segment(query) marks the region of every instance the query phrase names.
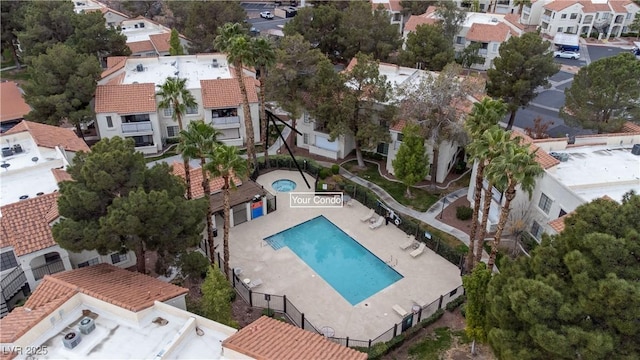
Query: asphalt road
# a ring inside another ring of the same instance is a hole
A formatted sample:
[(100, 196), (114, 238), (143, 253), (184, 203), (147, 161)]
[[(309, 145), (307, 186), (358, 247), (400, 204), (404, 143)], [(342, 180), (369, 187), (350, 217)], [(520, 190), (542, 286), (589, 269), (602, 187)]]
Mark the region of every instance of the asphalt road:
[(282, 30), (282, 26), (293, 18), (283, 18), (275, 16), (273, 19), (264, 19), (259, 16), (260, 12), (267, 11), (274, 13), (275, 4), (272, 2), (268, 3), (240, 3), (247, 13), (247, 22), (253, 27), (263, 32), (270, 29), (275, 29)]

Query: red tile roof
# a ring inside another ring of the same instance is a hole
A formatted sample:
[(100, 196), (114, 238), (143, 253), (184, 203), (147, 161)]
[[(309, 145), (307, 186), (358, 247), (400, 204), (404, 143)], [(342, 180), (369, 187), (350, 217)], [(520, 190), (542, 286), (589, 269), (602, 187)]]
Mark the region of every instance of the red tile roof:
[(107, 58), (107, 68), (109, 69), (116, 65), (118, 65), (123, 61), (125, 61), (129, 58), (126, 56), (112, 56)]
[(143, 41), (131, 42), (127, 43), (127, 45), (130, 49), (132, 54), (135, 54), (144, 52), (155, 51), (155, 49), (151, 41), (149, 40), (145, 40)]
[(400, 120), (398, 121), (390, 127), (390, 130), (393, 131), (402, 132), (404, 128), (406, 125), (406, 121), (404, 120)]
[(579, 1), (571, 0), (557, 0), (546, 4), (543, 7), (550, 10), (555, 11), (560, 11), (577, 3), (579, 3)]
[(32, 110), (28, 105), (27, 105), (19, 88), (17, 83), (8, 81), (0, 83), (0, 122), (21, 119)]
[[(192, 198), (199, 198), (204, 196), (204, 190), (202, 186), (202, 172), (200, 167), (195, 168), (190, 166), (190, 177)], [(213, 179), (209, 173), (209, 183), (211, 194), (221, 191), (225, 181), (220, 177), (213, 177)], [(174, 162), (172, 165), (173, 174), (185, 180), (185, 175), (184, 164), (180, 162)], [(239, 186), (243, 183), (240, 179), (234, 176), (233, 179), (235, 185)]]
[(138, 312), (154, 305), (155, 301), (166, 301), (187, 293), (188, 289), (158, 280), (143, 274), (122, 269), (109, 264), (104, 263), (93, 266), (81, 268), (56, 274), (52, 276), (47, 275), (29, 298), (23, 307), (17, 307), (8, 315), (0, 321), (0, 343), (10, 343), (15, 341), (32, 327), (77, 293), (82, 293), (133, 312)]
[(101, 79), (103, 79), (108, 76), (124, 68), (126, 64), (127, 57), (109, 57), (107, 60), (107, 69), (102, 72), (101, 75)]
[(406, 23), (404, 27), (404, 32), (411, 32), (416, 31), (417, 26), (427, 24), (434, 24), (440, 21), (435, 14), (437, 8), (434, 6), (429, 6), (425, 13), (420, 15), (414, 15), (410, 16)]
[(484, 42), (501, 42), (506, 41), (511, 30), (509, 26), (500, 22), (496, 24), (489, 24), (473, 23), (466, 35), (466, 39), (471, 41)]
[(516, 14), (513, 14), (509, 13), (511, 14), (507, 14), (504, 16), (504, 20), (521, 30), (525, 30), (526, 28), (525, 24), (520, 23), (520, 15)]
[(628, 121), (624, 123), (622, 128), (622, 132), (627, 133), (640, 133), (640, 125), (639, 125)]
[(70, 174), (63, 169), (59, 169), (55, 168), (51, 170), (57, 183), (59, 183), (63, 181), (73, 181), (73, 180)]
[[(240, 106), (242, 104), (243, 100), (239, 84), (237, 78), (228, 78), (226, 79), (200, 80), (200, 82), (202, 91), (203, 107), (209, 109), (213, 108), (236, 107)], [(258, 95), (256, 89), (255, 79), (245, 76), (244, 81), (248, 94), (249, 103), (258, 103)]]
[(343, 359), (364, 360), (368, 358), (367, 354), (343, 346), (326, 339), (322, 336), (265, 316), (260, 318), (223, 341), (223, 346), (247, 356), (262, 360), (335, 359)]
[(43, 195), (3, 206), (0, 209), (2, 216), (0, 219), (0, 227), (2, 230), (2, 241), (5, 246), (13, 246), (16, 256), (20, 256), (57, 245), (52, 235), (51, 231), (50, 222), (58, 217), (57, 201), (58, 193), (54, 193)]
[(536, 160), (540, 165), (544, 169), (548, 169), (560, 163), (559, 159), (556, 159), (550, 155), (545, 151), (541, 149), (534, 143), (533, 139), (525, 134), (518, 131), (513, 131), (512, 137), (518, 136), (522, 139), (521, 142), (529, 145), (531, 151), (535, 151), (536, 156)]
[(145, 83), (141, 84), (100, 85), (96, 87), (95, 105), (95, 113), (114, 113), (123, 114), (146, 113), (153, 113), (157, 111), (155, 92), (155, 84), (151, 83)]
[(565, 215), (549, 222), (548, 223), (551, 228), (557, 233), (559, 234), (560, 233), (564, 230), (565, 226), (565, 222), (564, 222), (566, 218), (569, 214), (565, 214)]
[(149, 38), (153, 46), (158, 54), (164, 52), (169, 52), (170, 48), (169, 39), (170, 41), (171, 33), (163, 33), (161, 34), (150, 35)]
[(87, 144), (80, 138), (76, 135), (75, 131), (71, 129), (58, 127), (24, 120), (6, 132), (5, 135), (15, 134), (22, 132), (29, 132), (34, 141), (38, 146), (52, 148), (59, 146), (68, 151), (74, 152), (81, 151), (88, 151), (90, 150)]

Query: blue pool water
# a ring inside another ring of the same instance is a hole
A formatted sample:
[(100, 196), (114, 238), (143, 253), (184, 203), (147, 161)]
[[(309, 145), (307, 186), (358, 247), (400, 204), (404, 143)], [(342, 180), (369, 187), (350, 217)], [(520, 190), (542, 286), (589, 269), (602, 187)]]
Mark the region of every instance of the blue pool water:
[(288, 192), (292, 191), (296, 188), (296, 184), (294, 181), (286, 179), (281, 179), (273, 182), (272, 185), (273, 189), (274, 189), (279, 192)]
[(326, 281), (344, 298), (353, 305), (357, 304), (404, 277), (361, 245), (322, 215), (269, 237), (264, 240), (276, 250), (287, 246), (310, 267)]

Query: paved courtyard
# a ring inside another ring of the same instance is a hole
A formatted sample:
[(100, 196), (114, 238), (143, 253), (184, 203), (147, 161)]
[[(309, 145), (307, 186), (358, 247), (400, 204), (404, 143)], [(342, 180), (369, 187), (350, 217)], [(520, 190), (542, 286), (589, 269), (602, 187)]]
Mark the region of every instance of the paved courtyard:
[[(406, 241), (406, 235), (392, 224), (371, 231), (368, 223), (361, 222), (360, 218), (368, 212), (367, 208), (355, 201), (353, 206), (324, 209), (312, 208), (299, 209), (289, 207), (289, 193), (278, 193), (270, 186), (277, 179), (289, 179), (297, 183), (296, 192), (310, 191), (298, 172), (278, 170), (260, 176), (257, 181), (277, 197), (277, 211), (247, 223), (242, 224), (230, 230), (230, 266), (242, 269), (242, 278), (260, 279), (264, 282), (255, 291), (286, 296), (317, 329), (328, 325), (335, 330), (335, 337), (348, 337), (361, 340), (373, 339), (403, 319), (391, 308), (397, 304), (409, 313), (415, 301), (428, 304), (462, 285), (458, 268), (429, 249), (415, 259), (410, 256), (410, 250), (402, 250), (399, 245)], [(351, 304), (346, 300), (287, 247), (275, 250), (262, 239), (320, 215), (323, 215), (379, 258), (386, 262), (402, 275), (402, 279), (355, 305)], [(313, 185), (313, 176), (307, 175), (308, 182)]]

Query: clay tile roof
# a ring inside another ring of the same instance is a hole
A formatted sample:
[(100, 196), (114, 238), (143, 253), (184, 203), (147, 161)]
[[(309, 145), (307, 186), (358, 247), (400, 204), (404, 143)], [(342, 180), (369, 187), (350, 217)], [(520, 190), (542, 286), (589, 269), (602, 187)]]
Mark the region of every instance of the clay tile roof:
[(626, 13), (627, 11), (628, 10), (624, 7), (630, 2), (628, 1), (609, 1), (612, 10), (617, 13)]
[(42, 281), (26, 302), (23, 307), (17, 307), (1, 320), (0, 318), (0, 343), (12, 343), (18, 339), (34, 326), (45, 318), (57, 308), (77, 293), (70, 285), (55, 281), (52, 277), (46, 275)]
[(165, 301), (187, 293), (188, 289), (164, 282), (140, 273), (128, 271), (106, 263), (45, 276), (23, 307), (17, 307), (4, 318), (0, 320), (0, 343), (10, 343), (15, 341), (32, 327), (42, 320), (75, 294), (82, 293), (134, 312), (138, 312), (152, 306), (155, 301)]
[(351, 349), (328, 340), (320, 335), (268, 317), (263, 316), (223, 341), (222, 346), (260, 360), (313, 359), (344, 359), (363, 360), (368, 358), (367, 354)]
[(404, 32), (409, 32), (416, 31), (416, 29), (419, 25), (430, 24), (436, 24), (439, 20), (435, 15), (435, 7), (430, 6), (424, 14), (420, 15), (414, 15), (410, 16), (406, 23), (404, 27)]
[(16, 256), (20, 256), (57, 245), (51, 233), (50, 221), (57, 219), (57, 205), (58, 192), (48, 194), (6, 205), (0, 208), (2, 215), (0, 219), (0, 228), (2, 228), (3, 242), (14, 247)]
[(129, 58), (126, 56), (112, 56), (107, 58), (107, 68), (109, 69), (116, 65), (118, 65), (122, 62), (127, 60)]
[[(238, 107), (243, 102), (242, 95), (240, 91), (240, 87), (236, 78), (229, 78), (225, 79), (201, 80), (200, 82), (202, 91), (203, 103), (204, 108)], [(258, 103), (258, 97), (255, 85), (254, 79), (250, 77), (245, 77), (244, 81), (248, 93), (249, 103)]]
[(502, 42), (506, 40), (510, 32), (509, 26), (501, 22), (496, 24), (489, 24), (473, 23), (466, 36), (466, 40), (481, 42)]
[(566, 217), (570, 214), (566, 214), (556, 219), (549, 222), (548, 223), (551, 228), (557, 233), (559, 234), (560, 233), (564, 230), (565, 226), (565, 221)]
[(115, 113), (122, 114), (145, 113), (152, 113), (157, 111), (155, 92), (155, 84), (151, 83), (145, 83), (141, 84), (98, 85), (96, 89), (95, 104), (95, 113)]
[(520, 16), (517, 14), (513, 14), (509, 13), (511, 14), (506, 14), (504, 17), (505, 21), (509, 21), (508, 22), (516, 27), (521, 30), (523, 30), (527, 27), (525, 25), (520, 23)]
[(17, 83), (8, 81), (0, 83), (0, 122), (12, 120), (21, 119), (32, 110), (26, 103), (23, 97), (22, 93), (18, 87)]
[(541, 149), (533, 142), (532, 138), (523, 133), (517, 131), (513, 131), (512, 136), (513, 137), (519, 136), (523, 144), (529, 144), (530, 150), (532, 151), (536, 151), (536, 160), (540, 165), (544, 169), (548, 169), (560, 163), (559, 159), (556, 159), (550, 155), (545, 151)]
[(155, 51), (155, 49), (151, 41), (149, 40), (145, 40), (143, 41), (131, 42), (127, 43), (127, 45), (130, 49), (133, 55), (134, 54), (144, 52)]
[(543, 7), (550, 10), (555, 11), (560, 11), (579, 2), (580, 1), (566, 0), (556, 0), (544, 5)]
[[(202, 186), (202, 173), (200, 167), (194, 168), (190, 166), (190, 177), (192, 198), (199, 198), (204, 196), (204, 190)], [(211, 178), (209, 174), (210, 179), (209, 181), (211, 194), (221, 191), (225, 181), (220, 177)], [(185, 175), (184, 164), (176, 161), (172, 165), (173, 174), (185, 180)], [(235, 185), (238, 186), (242, 184), (242, 181), (238, 178), (234, 176), (233, 179)]]
[(639, 125), (628, 121), (624, 123), (622, 129), (620, 130), (624, 133), (640, 133), (640, 125)]
[(55, 274), (52, 277), (76, 288), (80, 292), (131, 311), (137, 312), (150, 307), (157, 301), (163, 302), (173, 298), (188, 293), (187, 289), (165, 282), (137, 272), (133, 272), (105, 263), (93, 266), (85, 267)]
[(6, 132), (5, 135), (15, 134), (26, 131), (30, 134), (36, 144), (41, 147), (54, 148), (57, 146), (62, 146), (65, 150), (74, 152), (81, 151), (89, 151), (88, 145), (80, 138), (76, 134), (72, 129), (63, 128), (24, 120)]
[[(124, 68), (126, 63), (126, 57), (123, 57), (124, 59), (117, 62), (114, 60), (112, 60), (112, 66), (109, 66), (109, 59), (113, 59), (108, 57), (107, 61), (108, 65), (107, 67), (109, 67), (101, 73), (101, 79), (103, 79), (108, 76)], [(121, 57), (116, 57), (119, 58)]]
[(404, 120), (400, 120), (390, 127), (390, 130), (393, 131), (402, 132), (404, 128), (406, 125), (406, 121)]
[(63, 181), (71, 181), (73, 180), (70, 174), (63, 169), (52, 168), (51, 170), (57, 183), (59, 183)]
[(170, 50), (170, 46), (169, 42), (171, 35), (170, 33), (164, 33), (160, 34), (150, 35), (149, 38), (156, 51), (156, 52), (160, 53), (163, 52), (167, 52)]

